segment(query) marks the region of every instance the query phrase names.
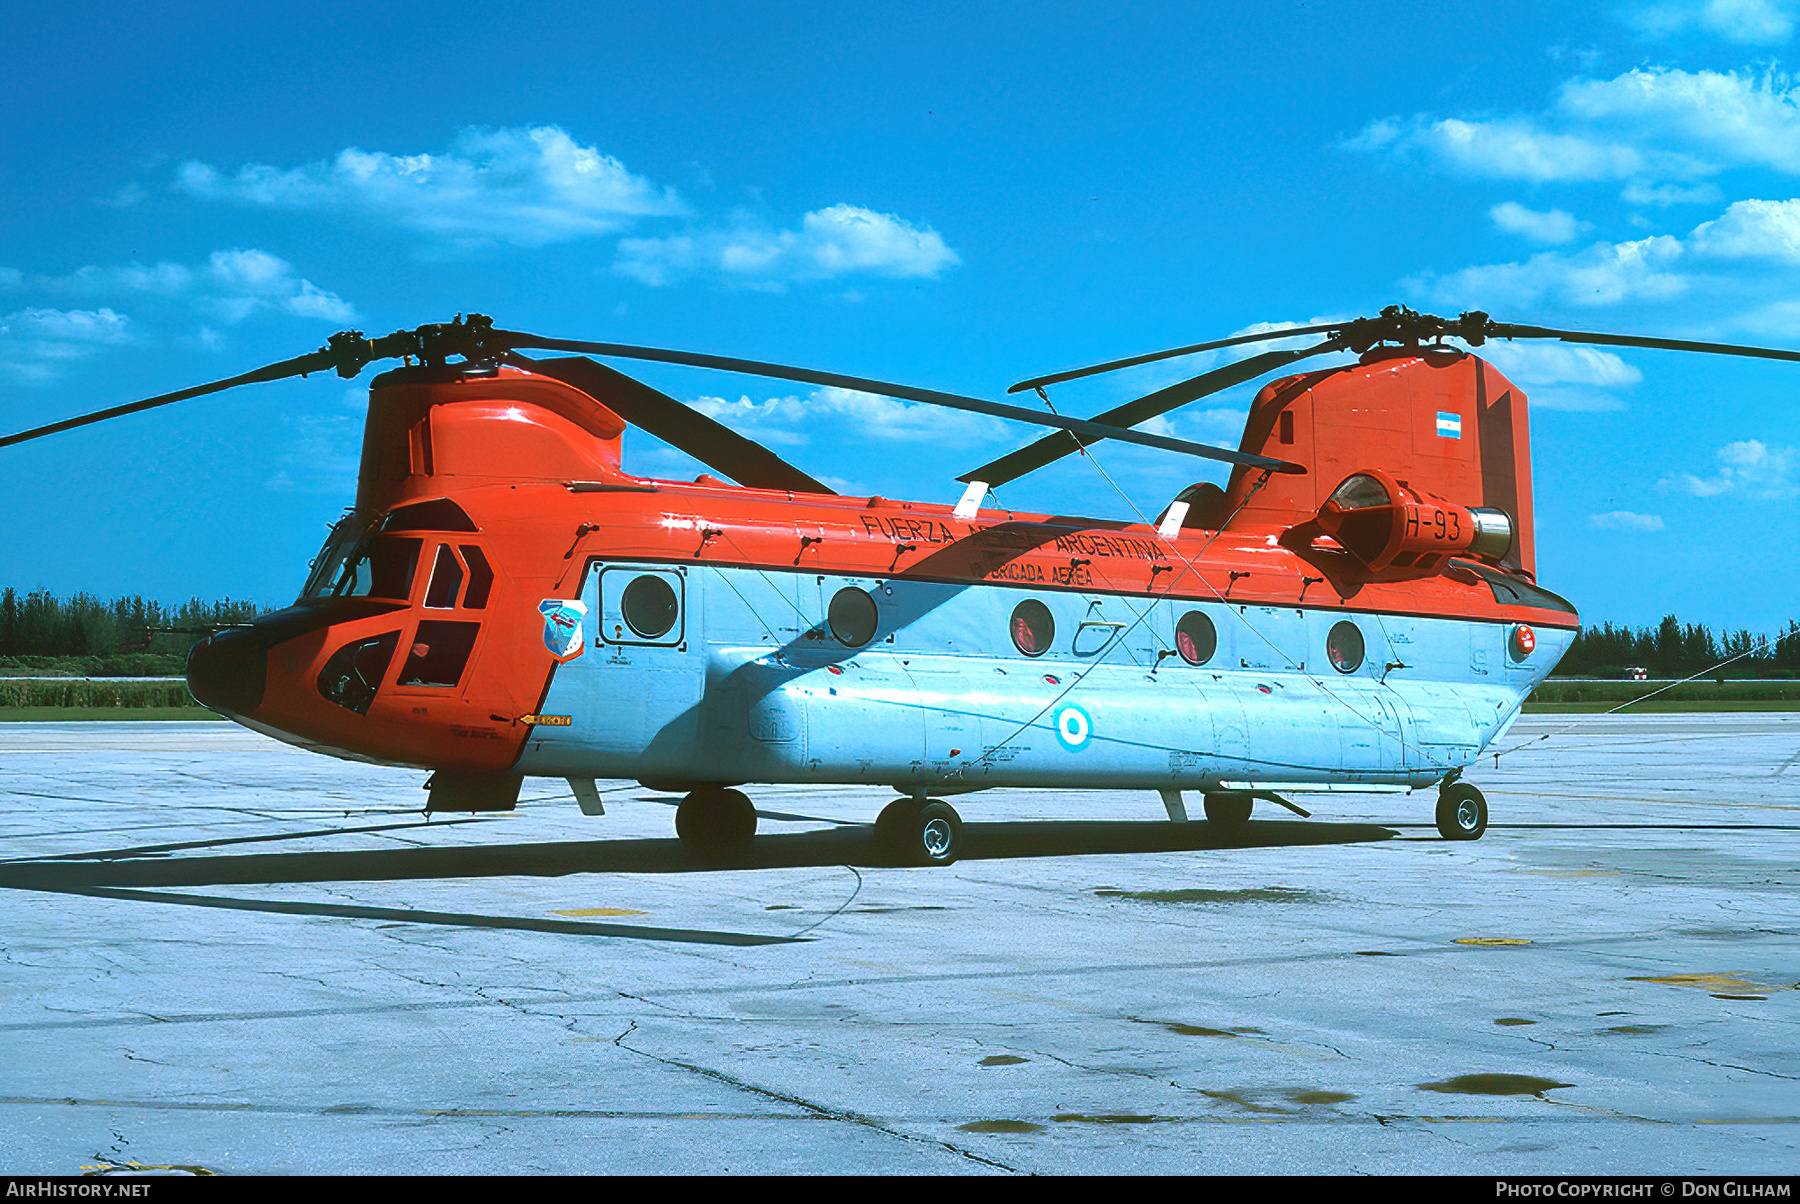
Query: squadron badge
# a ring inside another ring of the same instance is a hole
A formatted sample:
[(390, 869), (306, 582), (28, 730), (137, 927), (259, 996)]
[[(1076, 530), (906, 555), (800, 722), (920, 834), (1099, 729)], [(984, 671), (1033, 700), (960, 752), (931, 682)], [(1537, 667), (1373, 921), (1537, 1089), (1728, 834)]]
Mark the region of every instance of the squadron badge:
[(581, 655), (585, 649), (582, 621), (587, 611), (585, 603), (573, 600), (549, 599), (540, 602), (539, 609), (544, 619), (544, 644), (558, 663), (564, 663)]

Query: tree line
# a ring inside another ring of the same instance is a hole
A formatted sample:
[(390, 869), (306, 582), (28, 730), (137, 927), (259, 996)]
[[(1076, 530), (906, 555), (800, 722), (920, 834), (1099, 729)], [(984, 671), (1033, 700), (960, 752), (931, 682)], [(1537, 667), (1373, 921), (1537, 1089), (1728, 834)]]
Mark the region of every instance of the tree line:
[(1800, 676), (1800, 622), (1790, 620), (1786, 628), (1771, 636), (1746, 630), (1714, 632), (1703, 624), (1682, 623), (1675, 615), (1668, 615), (1658, 625), (1635, 628), (1606, 622), (1582, 629), (1554, 673), (1561, 677), (1624, 677), (1631, 668), (1644, 668), (1651, 677), (1679, 679), (1702, 673), (1729, 678), (1786, 678)]
[[(268, 609), (253, 602), (230, 599), (210, 602), (195, 598), (173, 606), (137, 595), (104, 600), (83, 591), (63, 599), (42, 588), (23, 593), (11, 587), (0, 590), (0, 658), (37, 657), (105, 657), (148, 652), (183, 655), (191, 644), (216, 627), (247, 622)], [(159, 628), (192, 629), (187, 631), (159, 632)]]

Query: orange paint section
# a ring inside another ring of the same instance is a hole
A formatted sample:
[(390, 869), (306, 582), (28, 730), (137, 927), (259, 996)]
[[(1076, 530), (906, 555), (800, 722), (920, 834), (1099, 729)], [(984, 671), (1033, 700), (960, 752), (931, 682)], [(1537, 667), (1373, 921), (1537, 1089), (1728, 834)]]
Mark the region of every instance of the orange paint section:
[[(1434, 496), (1462, 506), (1500, 509), (1512, 517), (1516, 533), (1513, 548), (1501, 565), (1535, 579), (1527, 403), (1524, 394), (1478, 356), (1452, 350), (1387, 350), (1369, 353), (1362, 364), (1286, 378), (1266, 384), (1254, 400), (1239, 449), (1305, 464), (1307, 475), (1275, 475), (1259, 487), (1260, 471), (1236, 468), (1228, 488), (1228, 513), (1243, 505), (1231, 528), (1243, 531), (1282, 531), (1310, 521), (1336, 486), (1353, 473), (1378, 469), (1419, 494)], [(1456, 437), (1446, 436), (1439, 416), (1455, 418)]]
[[(370, 399), (357, 508), (372, 519), (406, 503), (447, 497), (470, 517), (476, 532), (406, 532), (423, 541), (409, 593), (391, 612), (348, 619), (271, 648), (263, 704), (248, 718), (341, 753), (391, 763), (482, 772), (505, 770), (517, 759), (555, 669), (538, 604), (576, 596), (589, 558), (607, 558), (1163, 597), (1575, 627), (1571, 612), (1499, 603), (1486, 583), (1469, 573), (1375, 581), (1292, 539), (1345, 475), (1371, 466), (1459, 504), (1499, 506), (1515, 516), (1529, 568), (1529, 470), (1522, 395), (1474, 356), (1412, 356), (1277, 382), (1257, 395), (1243, 447), (1309, 465), (1306, 476), (1275, 476), (1251, 497), (1253, 474), (1239, 469), (1231, 484), (1232, 503), (1249, 502), (1223, 533), (1186, 529), (1171, 543), (1145, 525), (986, 511), (963, 521), (946, 505), (741, 488), (708, 477), (690, 484), (626, 477), (618, 467), (623, 421), (598, 401), (560, 382), (509, 368), (485, 377), (407, 368), (378, 378)], [(390, 632), (399, 639), (366, 715), (324, 698), (317, 680), (334, 652)], [(426, 622), (480, 624), (468, 659), (454, 687), (400, 683)], [(440, 545), (468, 572), (467, 547), (478, 548), (495, 575), (485, 607), (423, 605)], [(1441, 440), (1427, 424), (1446, 411), (1461, 415), (1462, 440)], [(1490, 425), (1487, 413), (1499, 406), (1510, 426)], [(576, 492), (575, 481), (614, 487)], [(1491, 458), (1503, 454), (1507, 471), (1492, 471)]]

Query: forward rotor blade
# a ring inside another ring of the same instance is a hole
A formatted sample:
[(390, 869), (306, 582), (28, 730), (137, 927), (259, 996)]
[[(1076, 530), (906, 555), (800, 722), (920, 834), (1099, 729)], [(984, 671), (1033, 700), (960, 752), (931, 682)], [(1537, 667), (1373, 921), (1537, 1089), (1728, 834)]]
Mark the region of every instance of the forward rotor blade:
[(1071, 419), (1006, 404), (886, 382), (757, 361), (628, 345), (552, 339), (512, 331), (495, 331), (495, 336), (511, 347), (555, 350), (703, 367), (869, 393), (1062, 429), (1094, 440), (1110, 438), (1239, 465), (1286, 473), (1304, 473), (1304, 467), (1268, 457), (1231, 451), (1167, 437), (1111, 427), (1079, 419)]
[[(1303, 358), (1342, 348), (1335, 338), (1309, 348), (1262, 353), (1168, 387), (1096, 415), (1091, 421), (1113, 429), (1101, 437), (1120, 438), (1117, 428), (1130, 427), (1204, 397), (1278, 369)], [(1061, 430), (956, 478), (962, 482), (983, 481), (993, 488), (1047, 465), (1097, 440), (1077, 437)]]
[(691, 407), (628, 376), (585, 357), (538, 360), (510, 353), (505, 360), (529, 371), (559, 379), (592, 396), (628, 422), (679, 449), (727, 477), (748, 487), (828, 495), (835, 492), (761, 445), (733, 431)]
[(1553, 338), (1569, 343), (1650, 348), (1722, 354), (1796, 362), (1800, 362), (1800, 351), (1653, 337), (1562, 330), (1537, 326), (1505, 323), (1490, 323), (1485, 331), (1488, 338)]
[(234, 377), (86, 414), (0, 438), (1, 448), (137, 412), (229, 389), (241, 385), (277, 380), (331, 368), (338, 362), (337, 353), (323, 349), (317, 352), (272, 364)]
[(1227, 338), (1135, 356), (1022, 381), (1009, 387), (1008, 393), (1014, 393), (1157, 361), (1215, 349), (1306, 334), (1329, 332), (1342, 329), (1345, 322), (1297, 327), (1293, 327)]

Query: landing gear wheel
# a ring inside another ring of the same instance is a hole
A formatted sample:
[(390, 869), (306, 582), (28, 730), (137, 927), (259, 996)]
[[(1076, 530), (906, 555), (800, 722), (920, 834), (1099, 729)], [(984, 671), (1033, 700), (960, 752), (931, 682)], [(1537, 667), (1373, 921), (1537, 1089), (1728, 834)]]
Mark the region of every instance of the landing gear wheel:
[(949, 865), (960, 855), (962, 820), (950, 804), (935, 800), (922, 803), (914, 799), (898, 799), (883, 810), (876, 822), (876, 839), (888, 853), (903, 864), (918, 865)]
[(1203, 804), (1205, 816), (1209, 822), (1222, 828), (1239, 828), (1248, 823), (1253, 809), (1253, 797), (1246, 793), (1231, 792), (1227, 793), (1208, 793), (1204, 795)]
[(1447, 840), (1477, 840), (1484, 834), (1489, 819), (1485, 797), (1475, 786), (1459, 781), (1440, 790), (1436, 813), (1436, 823), (1441, 836)]
[(908, 797), (894, 799), (879, 813), (874, 826), (874, 839), (879, 846), (890, 853), (900, 853), (905, 846), (908, 832), (919, 812), (925, 804), (925, 800)]
[(724, 788), (703, 788), (688, 794), (678, 806), (675, 821), (677, 835), (683, 844), (694, 851), (714, 855), (741, 851), (748, 847), (755, 833), (757, 818), (754, 806), (749, 798), (740, 791)]

